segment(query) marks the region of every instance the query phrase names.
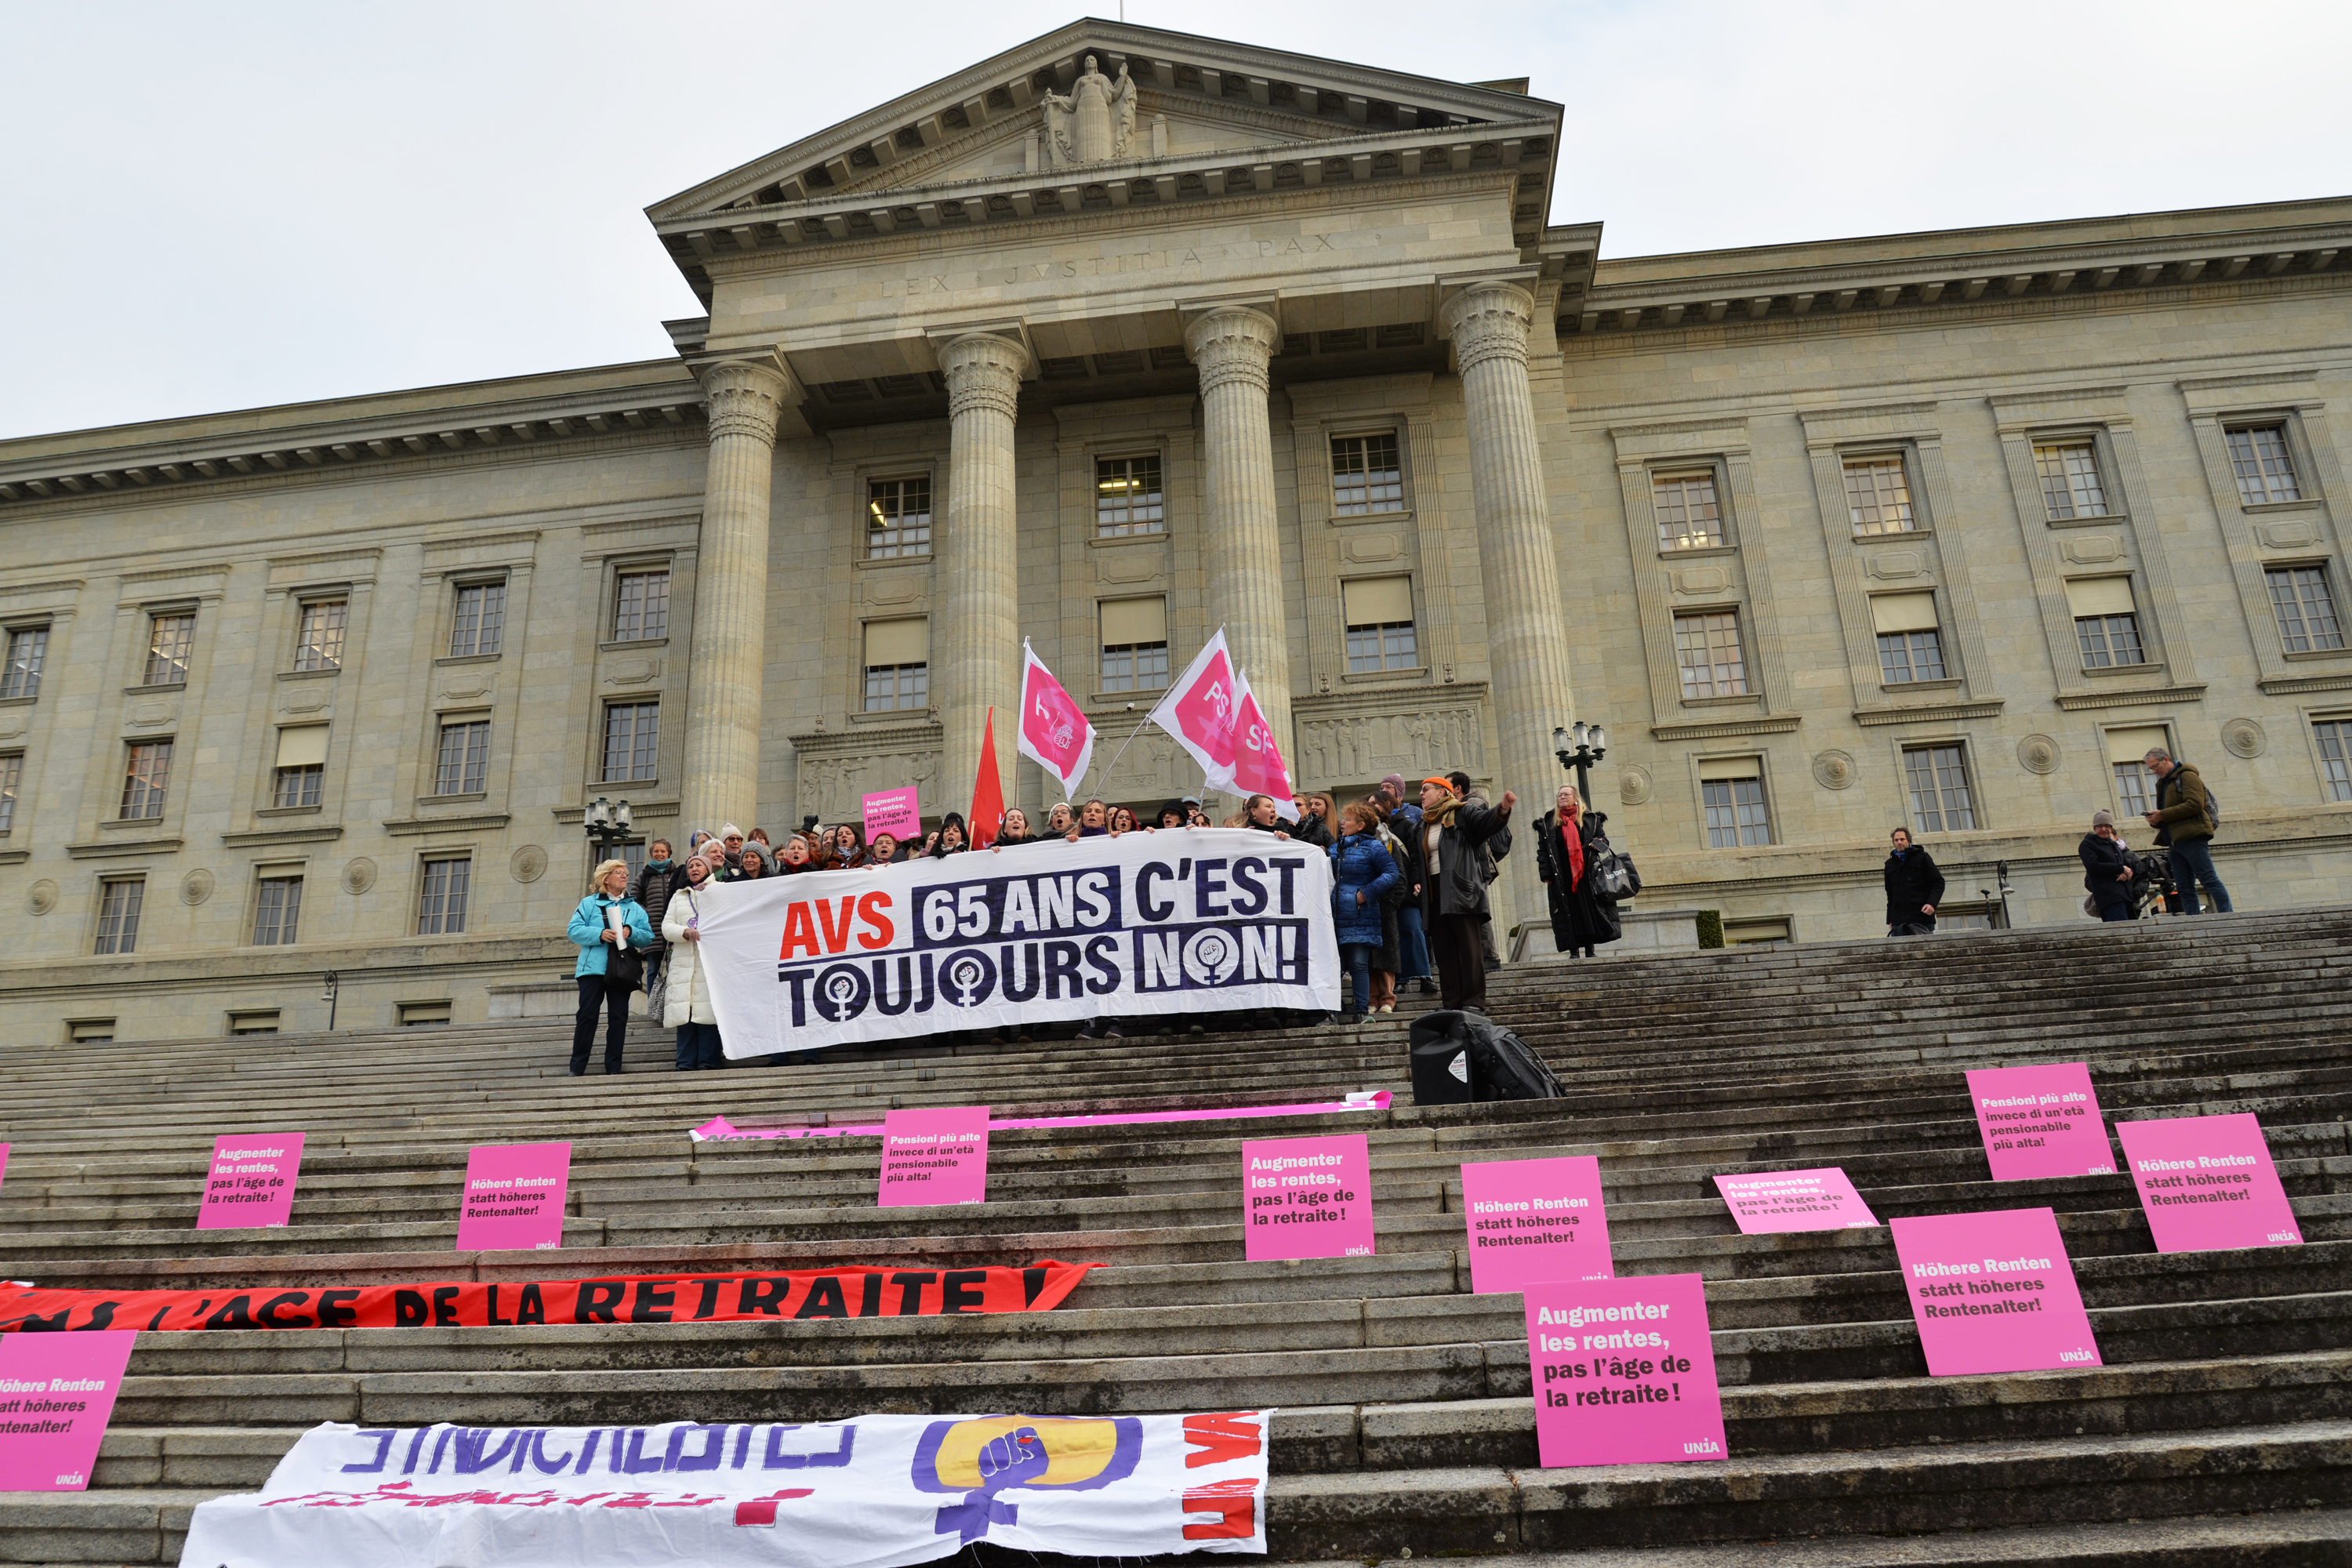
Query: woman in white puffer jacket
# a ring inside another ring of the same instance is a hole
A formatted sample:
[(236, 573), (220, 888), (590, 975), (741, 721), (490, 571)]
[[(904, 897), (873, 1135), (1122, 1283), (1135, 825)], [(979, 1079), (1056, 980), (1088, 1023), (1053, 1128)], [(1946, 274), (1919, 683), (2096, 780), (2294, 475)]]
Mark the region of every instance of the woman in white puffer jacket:
[(719, 894), (708, 860), (691, 858), (686, 865), (687, 883), (671, 896), (661, 924), (664, 937), (671, 945), (663, 1022), (677, 1030), (677, 1070), (718, 1070), (726, 1065), (699, 953), (698, 922), (703, 905)]

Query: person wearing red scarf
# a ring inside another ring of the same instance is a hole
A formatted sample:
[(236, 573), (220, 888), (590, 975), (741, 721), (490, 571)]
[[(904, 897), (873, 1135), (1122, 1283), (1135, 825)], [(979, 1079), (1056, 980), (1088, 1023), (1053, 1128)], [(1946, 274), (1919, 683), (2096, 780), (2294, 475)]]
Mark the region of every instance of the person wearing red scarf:
[(1557, 810), (1542, 818), (1538, 837), (1538, 872), (1546, 885), (1556, 950), (1570, 956), (1594, 957), (1596, 945), (1618, 940), (1622, 932), (1614, 900), (1589, 875), (1605, 819), (1601, 814), (1587, 812), (1574, 786), (1563, 784), (1557, 794)]

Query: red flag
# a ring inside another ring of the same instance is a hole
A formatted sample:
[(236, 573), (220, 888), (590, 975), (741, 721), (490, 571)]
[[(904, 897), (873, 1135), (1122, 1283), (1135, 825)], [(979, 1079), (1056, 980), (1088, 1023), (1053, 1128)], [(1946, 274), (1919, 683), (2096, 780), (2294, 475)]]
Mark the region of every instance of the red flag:
[(985, 727), (968, 828), (971, 843), (981, 847), (992, 844), (1001, 830), (1004, 807), (1001, 777), (998, 767), (992, 732), (993, 708), (990, 709)]

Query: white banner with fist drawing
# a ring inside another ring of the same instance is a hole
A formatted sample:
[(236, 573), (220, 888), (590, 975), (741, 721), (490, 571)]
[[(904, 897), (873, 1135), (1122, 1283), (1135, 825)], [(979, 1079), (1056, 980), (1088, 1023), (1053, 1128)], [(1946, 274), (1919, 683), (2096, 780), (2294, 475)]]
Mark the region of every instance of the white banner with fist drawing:
[(979, 1542), (1027, 1552), (1126, 1558), (1196, 1551), (1264, 1552), (1269, 1412), (1104, 1417), (873, 1415), (819, 1425), (679, 1422), (648, 1426), (365, 1428), (329, 1423), (304, 1434), (258, 1493), (215, 1499), (195, 1509), (181, 1562), (207, 1568), (414, 1568), (497, 1563), (501, 1568), (572, 1568), (608, 1563), (763, 1564), (800, 1568), (898, 1568), (952, 1555)]
[(734, 1058), (1004, 1025), (1239, 1009), (1336, 1009), (1340, 997), (1328, 858), (1319, 848), (1247, 830), (1186, 829), (1020, 846), (856, 870), (819, 872), (724, 886), (705, 896), (698, 925), (700, 958), (727, 1056)]

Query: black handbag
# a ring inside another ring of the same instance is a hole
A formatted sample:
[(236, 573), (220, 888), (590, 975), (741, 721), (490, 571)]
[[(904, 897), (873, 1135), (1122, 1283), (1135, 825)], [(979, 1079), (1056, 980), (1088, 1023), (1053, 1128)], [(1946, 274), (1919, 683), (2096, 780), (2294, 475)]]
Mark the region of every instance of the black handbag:
[(1591, 847), (1593, 859), (1591, 879), (1598, 889), (1612, 900), (1623, 899), (1639, 894), (1643, 882), (1630, 857), (1614, 850), (1604, 833), (1596, 836)]
[(645, 963), (643, 956), (634, 948), (615, 947), (608, 953), (605, 973), (608, 984), (616, 981), (621, 982), (626, 990), (634, 992), (644, 988)]

